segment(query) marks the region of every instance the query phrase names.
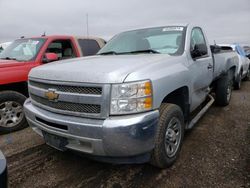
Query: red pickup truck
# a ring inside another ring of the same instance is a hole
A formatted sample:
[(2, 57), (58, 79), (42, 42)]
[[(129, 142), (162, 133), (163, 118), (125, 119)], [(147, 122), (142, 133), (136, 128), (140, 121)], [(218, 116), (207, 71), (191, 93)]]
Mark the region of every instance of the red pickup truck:
[(5, 49), (0, 55), (0, 133), (10, 132), (21, 129), (27, 126), (27, 123), (23, 111), (23, 104), (28, 96), (27, 81), (29, 71), (34, 67), (54, 61), (84, 56), (94, 55), (105, 45), (105, 41), (100, 38), (64, 36), (40, 36), (42, 37), (27, 38), (23, 38), (16, 40)]

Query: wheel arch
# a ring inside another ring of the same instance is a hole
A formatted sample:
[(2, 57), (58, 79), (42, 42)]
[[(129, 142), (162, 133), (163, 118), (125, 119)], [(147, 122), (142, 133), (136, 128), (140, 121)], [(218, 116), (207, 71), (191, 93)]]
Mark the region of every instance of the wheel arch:
[(170, 103), (178, 105), (182, 110), (183, 111), (184, 119), (185, 121), (189, 119), (190, 110), (189, 95), (189, 90), (187, 86), (184, 86), (177, 89), (176, 89), (170, 93), (165, 96), (161, 104), (164, 103)]
[(0, 91), (15, 91), (20, 93), (27, 97), (28, 97), (28, 86), (27, 82), (16, 82), (18, 83), (13, 83), (0, 85)]

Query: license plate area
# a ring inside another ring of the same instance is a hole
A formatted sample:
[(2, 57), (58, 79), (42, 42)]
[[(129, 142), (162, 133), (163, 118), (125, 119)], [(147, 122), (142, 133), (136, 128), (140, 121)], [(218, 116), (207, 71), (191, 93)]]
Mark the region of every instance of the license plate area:
[(55, 135), (53, 135), (43, 131), (42, 133), (45, 141), (46, 143), (46, 144), (50, 145), (50, 146), (62, 151), (64, 151), (68, 148), (64, 147), (68, 144), (68, 140), (66, 138)]

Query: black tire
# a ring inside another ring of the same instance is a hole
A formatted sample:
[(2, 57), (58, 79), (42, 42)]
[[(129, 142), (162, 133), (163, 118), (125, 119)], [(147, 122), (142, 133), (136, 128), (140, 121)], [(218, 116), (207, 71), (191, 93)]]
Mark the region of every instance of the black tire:
[[(23, 110), (23, 103), (25, 102), (26, 98), (25, 96), (17, 92), (13, 91), (4, 91), (0, 92), (0, 133), (7, 133), (19, 130), (24, 128), (28, 126)], [(14, 121), (10, 120), (14, 118)]]
[[(171, 166), (175, 162), (178, 157), (182, 145), (184, 134), (184, 120), (183, 113), (180, 107), (174, 104), (165, 103), (161, 105), (160, 110), (160, 116), (158, 126), (156, 132), (155, 143), (155, 147), (151, 155), (151, 164), (159, 168), (166, 168)], [(167, 152), (167, 148), (166, 150), (167, 145), (165, 141), (166, 139), (167, 141), (166, 136), (169, 129), (169, 126), (173, 119), (176, 120), (177, 118), (180, 124), (179, 136), (179, 140), (178, 144), (174, 153), (171, 154), (174, 156), (170, 156)]]
[(234, 85), (234, 89), (239, 90), (241, 88), (242, 76), (242, 72), (240, 72), (239, 76), (237, 80), (238, 81), (235, 81)]
[(243, 79), (243, 81), (249, 81), (250, 79), (250, 66), (246, 75)]
[(232, 92), (233, 81), (230, 72), (229, 72), (217, 81), (217, 84), (215, 92), (216, 98), (215, 97), (216, 103), (217, 105), (222, 106), (227, 106), (229, 103), (231, 98)]

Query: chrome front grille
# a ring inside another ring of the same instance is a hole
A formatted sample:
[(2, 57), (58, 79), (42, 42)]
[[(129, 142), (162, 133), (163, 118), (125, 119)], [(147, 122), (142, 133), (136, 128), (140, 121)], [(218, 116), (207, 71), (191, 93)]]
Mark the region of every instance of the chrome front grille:
[(36, 96), (32, 94), (30, 94), (31, 99), (43, 105), (60, 110), (75, 112), (86, 113), (95, 114), (99, 114), (101, 110), (101, 109), (100, 105), (88, 104), (71, 103), (69, 102), (53, 102), (48, 100), (41, 97)]
[(36, 87), (44, 89), (46, 89), (46, 90), (50, 88), (56, 89), (57, 91), (73, 93), (86, 94), (101, 95), (102, 93), (102, 88), (100, 87), (87, 87), (73, 86), (61, 85), (57, 85), (45, 83), (38, 82), (34, 81), (30, 81), (29, 84)]
[[(78, 116), (93, 118), (105, 118), (108, 116), (109, 106), (109, 101), (110, 85), (106, 84), (99, 84), (77, 83), (60, 82), (52, 81), (47, 81), (41, 80), (33, 79), (29, 81), (29, 92), (32, 103), (37, 106), (43, 109), (57, 113), (62, 113), (62, 114)], [(48, 92), (52, 95), (52, 99), (49, 97)], [(53, 94), (57, 94), (55, 98), (53, 98)]]

